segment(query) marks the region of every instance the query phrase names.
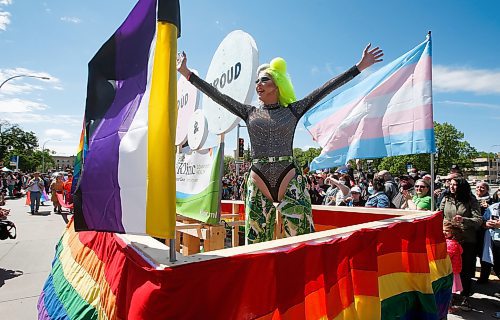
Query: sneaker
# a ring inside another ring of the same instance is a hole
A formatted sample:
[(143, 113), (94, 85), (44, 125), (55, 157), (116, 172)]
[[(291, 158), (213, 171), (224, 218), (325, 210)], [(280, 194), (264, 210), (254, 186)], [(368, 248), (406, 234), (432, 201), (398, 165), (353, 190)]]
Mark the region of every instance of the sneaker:
[(471, 311), (472, 309), (470, 302), (468, 297), (464, 297), (464, 298), (459, 307), (462, 311)]
[(33, 211), (31, 211), (30, 214), (32, 215), (36, 212)]

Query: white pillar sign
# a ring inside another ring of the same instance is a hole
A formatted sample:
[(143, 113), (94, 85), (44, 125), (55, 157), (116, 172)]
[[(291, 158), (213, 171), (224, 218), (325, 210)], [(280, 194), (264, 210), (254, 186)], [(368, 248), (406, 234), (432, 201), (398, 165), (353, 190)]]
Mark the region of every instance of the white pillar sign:
[[(216, 88), (223, 93), (242, 103), (249, 104), (254, 93), (254, 87), (255, 73), (258, 63), (258, 52), (256, 44), (253, 38), (248, 34), (240, 30), (236, 30), (227, 35), (216, 50), (206, 76), (206, 81), (210, 83)], [(203, 96), (203, 108), (207, 121), (209, 131), (216, 134), (222, 134), (230, 131), (239, 123), (240, 118), (234, 115), (222, 107), (206, 96)]]
[[(177, 145), (182, 145), (186, 142), (188, 133), (188, 124), (197, 106), (198, 102), (198, 91), (188, 80), (181, 76), (177, 83), (177, 105), (178, 113), (176, 134), (175, 143)], [(199, 73), (195, 70), (191, 70), (196, 74)]]

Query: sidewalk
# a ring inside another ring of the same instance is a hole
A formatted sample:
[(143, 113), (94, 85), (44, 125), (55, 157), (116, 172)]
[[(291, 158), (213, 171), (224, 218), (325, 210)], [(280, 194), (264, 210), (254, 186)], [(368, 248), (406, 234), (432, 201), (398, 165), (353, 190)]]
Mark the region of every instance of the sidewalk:
[(40, 207), (40, 212), (36, 215), (29, 215), (29, 206), (24, 206), (26, 198), (19, 199), (9, 199), (3, 208), (12, 209), (8, 219), (13, 221), (17, 228), (17, 239), (0, 241), (0, 319), (30, 320), (37, 319), (37, 302), (45, 281), (51, 269), (51, 264), (55, 251), (55, 246), (64, 231), (66, 214), (60, 215), (50, 212), (53, 208), (50, 202), (46, 202), (46, 206)]
[[(18, 231), (17, 239), (0, 241), (0, 319), (32, 320), (37, 318), (36, 305), (46, 279), (51, 269), (51, 263), (55, 253), (55, 246), (63, 232), (67, 218), (67, 214), (59, 215), (52, 212), (52, 207), (48, 201), (47, 206), (41, 207), (38, 215), (28, 215), (29, 207), (24, 206), (25, 198), (9, 200), (4, 208), (11, 209), (9, 219), (15, 223)], [(492, 293), (500, 291), (500, 281), (495, 277), (491, 275), (489, 284), (474, 286), (476, 292), (470, 300), (474, 310), (468, 312), (460, 311), (448, 316), (448, 319), (493, 319), (492, 314), (500, 309), (500, 300), (494, 297)]]

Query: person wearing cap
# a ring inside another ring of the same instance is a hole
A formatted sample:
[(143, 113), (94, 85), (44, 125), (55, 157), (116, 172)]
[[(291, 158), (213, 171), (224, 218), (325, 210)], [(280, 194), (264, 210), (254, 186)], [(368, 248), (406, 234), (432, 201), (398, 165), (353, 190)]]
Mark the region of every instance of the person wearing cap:
[[(371, 49), (369, 44), (364, 50), (360, 62), (341, 75), (332, 79), (302, 99), (297, 100), (293, 86), (287, 72), (287, 65), (283, 58), (275, 58), (269, 63), (258, 68), (255, 89), (260, 103), (260, 107), (243, 104), (224, 94), (189, 70), (185, 52), (177, 55), (177, 70), (193, 85), (217, 103), (245, 121), (252, 146), (252, 164), (247, 182), (247, 195), (245, 199), (246, 220), (245, 227), (246, 243), (249, 244), (272, 240), (275, 234), (276, 212), (280, 211), (283, 224), (277, 228), (284, 230), (284, 236), (288, 237), (313, 232), (314, 228), (312, 216), (311, 200), (306, 190), (306, 182), (293, 157), (293, 138), (297, 124), (303, 115), (331, 92), (351, 80), (366, 68), (382, 60), (383, 52), (378, 47)], [(273, 206), (278, 202), (278, 207)]]
[(415, 210), (431, 210), (430, 184), (424, 179), (419, 179), (415, 184), (414, 189), (415, 187), (415, 195), (411, 195), (408, 191), (403, 191), (403, 195), (407, 201), (408, 209)]
[(361, 188), (358, 186), (353, 186), (350, 191), (351, 195), (350, 197), (346, 198), (347, 205), (351, 207), (364, 207), (366, 203), (366, 199), (365, 201), (361, 196)]

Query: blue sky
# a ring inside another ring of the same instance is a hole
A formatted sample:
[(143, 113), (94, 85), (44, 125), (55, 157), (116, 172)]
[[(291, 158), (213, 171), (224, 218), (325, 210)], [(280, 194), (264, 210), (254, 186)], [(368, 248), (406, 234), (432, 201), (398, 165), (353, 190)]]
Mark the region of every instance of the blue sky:
[[(357, 62), (365, 45), (370, 42), (383, 48), (385, 53), (384, 63), (393, 60), (423, 41), (428, 30), (433, 30), (433, 71), (434, 119), (439, 122), (449, 122), (465, 134), (465, 139), (480, 151), (500, 151), (500, 64), (497, 56), (500, 51), (500, 2), (495, 0), (475, 1), (456, 0), (434, 1), (267, 1), (219, 1), (181, 0), (182, 35), (177, 46), (188, 54), (189, 66), (198, 70), (202, 77), (206, 74), (213, 54), (221, 41), (231, 30), (242, 29), (253, 36), (259, 49), (259, 62), (264, 63), (277, 56), (285, 57), (298, 97), (302, 97), (332, 77), (347, 69)], [(87, 73), (87, 63), (125, 18), (136, 2), (131, 0), (44, 1), (0, 0), (0, 81), (17, 74), (27, 74), (51, 77), (49, 81), (27, 78), (19, 78), (5, 84), (0, 90), (0, 119), (20, 124), (25, 130), (32, 130), (38, 135), (40, 143), (62, 155), (71, 155), (76, 152), (85, 104)], [(317, 146), (300, 124), (295, 135), (295, 147)], [(227, 149), (235, 149), (235, 132), (227, 135)], [(243, 128), (242, 136), (249, 140)]]

